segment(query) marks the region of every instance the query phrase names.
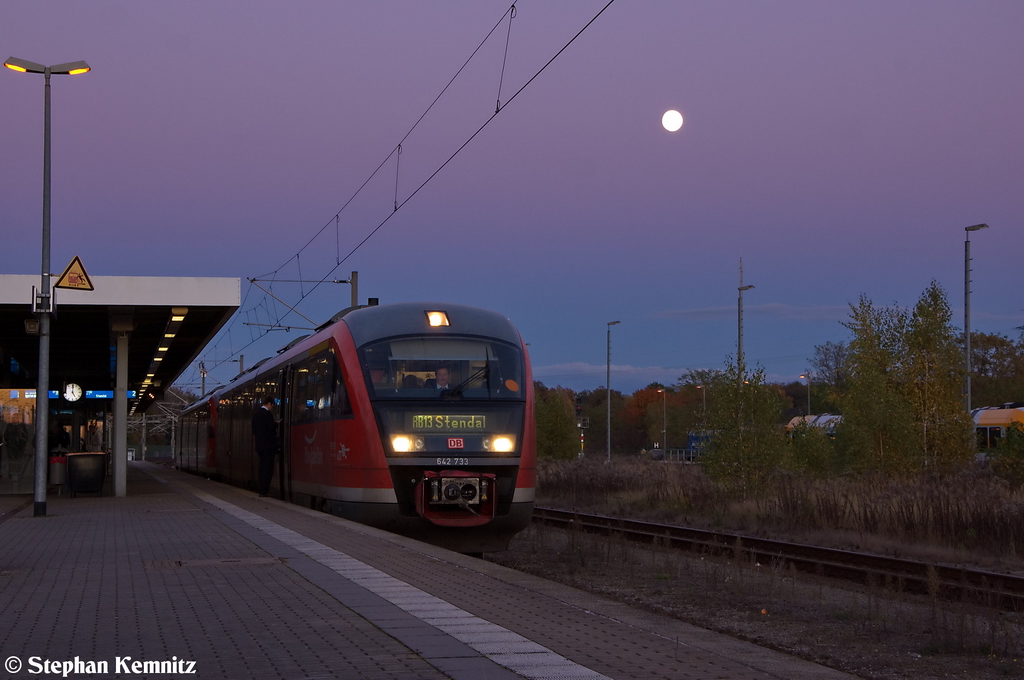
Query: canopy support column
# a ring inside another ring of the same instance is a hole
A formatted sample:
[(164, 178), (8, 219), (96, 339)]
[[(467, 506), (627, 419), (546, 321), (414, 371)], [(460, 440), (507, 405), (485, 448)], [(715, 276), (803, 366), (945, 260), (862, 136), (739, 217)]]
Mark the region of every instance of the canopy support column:
[(126, 497), (127, 459), (127, 413), (128, 355), (130, 331), (116, 330), (116, 371), (113, 410), (112, 457), (112, 467), (114, 495), (118, 497)]

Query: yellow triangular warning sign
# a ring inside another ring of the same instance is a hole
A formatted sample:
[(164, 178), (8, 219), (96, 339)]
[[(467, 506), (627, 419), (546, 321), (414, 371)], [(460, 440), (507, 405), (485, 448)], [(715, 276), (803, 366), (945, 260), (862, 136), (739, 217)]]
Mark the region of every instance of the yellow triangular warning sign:
[(54, 285), (54, 288), (59, 288), (80, 290), (93, 291), (94, 288), (89, 278), (79, 257), (75, 256)]

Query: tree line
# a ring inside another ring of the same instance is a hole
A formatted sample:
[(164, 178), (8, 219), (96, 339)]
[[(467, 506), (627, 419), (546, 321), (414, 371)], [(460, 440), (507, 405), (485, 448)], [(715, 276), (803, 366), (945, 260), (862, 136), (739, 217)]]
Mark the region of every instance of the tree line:
[[(873, 470), (893, 477), (925, 472), (943, 474), (970, 464), (976, 454), (971, 417), (965, 410), (964, 389), (963, 333), (954, 324), (945, 291), (932, 281), (912, 309), (876, 305), (863, 295), (850, 309), (849, 319), (843, 324), (851, 335), (847, 341), (816, 346), (808, 382), (768, 383), (761, 367), (741, 371), (730, 357), (722, 369), (690, 370), (669, 386), (654, 383), (629, 395), (611, 390), (611, 446), (614, 455), (634, 455), (653, 448), (685, 448), (690, 432), (714, 432), (704, 463), (709, 473), (752, 490), (773, 470), (786, 469), (817, 475)], [(605, 455), (608, 393), (604, 388), (579, 392), (536, 384), (536, 406), (539, 455), (567, 459), (581, 452), (577, 415), (590, 422), (584, 431), (584, 455)], [(972, 333), (972, 401), (974, 406), (994, 406), (1009, 402), (1024, 402), (1024, 334), (1016, 341), (1001, 335)], [(794, 416), (806, 413), (809, 403), (814, 412), (843, 415), (832, 437), (820, 430), (803, 426), (788, 436), (782, 426)]]

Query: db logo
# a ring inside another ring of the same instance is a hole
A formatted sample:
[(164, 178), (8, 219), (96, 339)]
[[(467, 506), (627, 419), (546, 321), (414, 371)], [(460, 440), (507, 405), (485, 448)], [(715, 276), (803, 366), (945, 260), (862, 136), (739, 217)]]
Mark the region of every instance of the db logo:
[(448, 438), (448, 449), (464, 449), (464, 438)]

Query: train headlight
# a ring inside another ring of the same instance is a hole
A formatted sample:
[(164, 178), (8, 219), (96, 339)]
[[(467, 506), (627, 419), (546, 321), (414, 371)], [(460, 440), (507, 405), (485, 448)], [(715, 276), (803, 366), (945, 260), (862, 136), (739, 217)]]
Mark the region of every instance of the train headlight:
[(425, 443), (422, 437), (413, 437), (405, 435), (396, 435), (391, 438), (392, 447), (395, 452), (401, 453), (413, 451), (422, 451), (425, 447)]
[(492, 452), (510, 452), (514, 450), (515, 446), (515, 442), (514, 437), (502, 435), (497, 435), (483, 438), (483, 446), (484, 450)]
[(449, 320), (445, 311), (426, 311), (428, 322), (431, 327), (450, 326)]

